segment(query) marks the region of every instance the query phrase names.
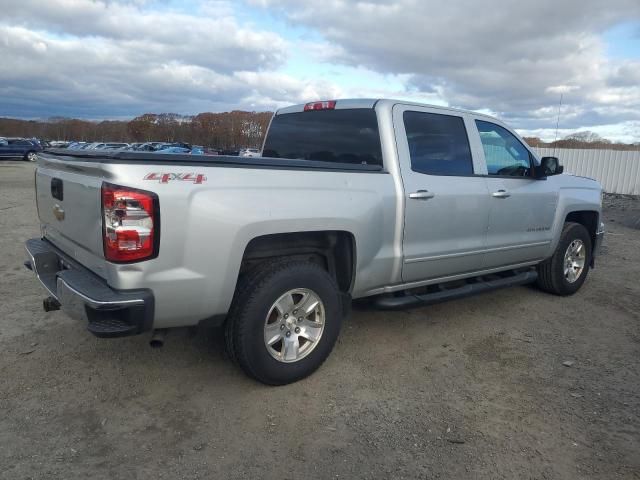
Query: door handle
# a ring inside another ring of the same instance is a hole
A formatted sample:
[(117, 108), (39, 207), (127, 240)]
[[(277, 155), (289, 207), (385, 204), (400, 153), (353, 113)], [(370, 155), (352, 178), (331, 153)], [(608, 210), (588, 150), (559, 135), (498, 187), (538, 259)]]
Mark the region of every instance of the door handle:
[(409, 198), (413, 199), (422, 200), (426, 200), (434, 197), (435, 193), (427, 191), (428, 190), (419, 190), (417, 191), (409, 194)]
[(502, 199), (510, 197), (511, 194), (505, 190), (502, 189), (492, 193), (492, 196), (496, 198), (500, 198)]

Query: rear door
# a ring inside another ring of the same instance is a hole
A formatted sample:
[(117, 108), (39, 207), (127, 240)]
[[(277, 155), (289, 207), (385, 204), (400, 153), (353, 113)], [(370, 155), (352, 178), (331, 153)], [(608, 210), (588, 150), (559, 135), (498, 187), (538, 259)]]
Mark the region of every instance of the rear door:
[(14, 156), (24, 156), (28, 151), (36, 149), (34, 145), (30, 141), (18, 139), (19, 140), (14, 140), (10, 142), (10, 146), (14, 149), (12, 151)]
[(403, 105), (394, 106), (393, 115), (400, 166), (405, 194), (405, 211), (402, 279), (407, 282), (454, 276), (479, 270), (482, 262), (490, 202), (485, 177), (475, 175), (479, 165), (475, 165), (467, 133), (469, 119), (466, 114), (441, 109)]
[(552, 236), (552, 228), (558, 196), (558, 191), (550, 186), (551, 182), (535, 179), (532, 175), (532, 169), (535, 159), (533, 155), (513, 132), (503, 126), (483, 118), (475, 118), (470, 132), (479, 137), (487, 170), (487, 183), (490, 194), (490, 211), (487, 238), (487, 249), (483, 262), (483, 268), (494, 268), (522, 263), (542, 259), (548, 251)]

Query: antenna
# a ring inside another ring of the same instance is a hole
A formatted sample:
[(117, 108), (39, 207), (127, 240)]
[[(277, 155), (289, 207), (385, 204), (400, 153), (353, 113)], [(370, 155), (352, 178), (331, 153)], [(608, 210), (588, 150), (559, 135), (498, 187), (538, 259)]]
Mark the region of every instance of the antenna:
[(558, 109), (557, 120), (555, 133), (553, 155), (555, 158), (555, 153), (557, 145), (556, 143), (557, 141), (558, 134), (559, 122), (562, 104), (563, 96), (563, 92), (561, 92), (560, 97)]

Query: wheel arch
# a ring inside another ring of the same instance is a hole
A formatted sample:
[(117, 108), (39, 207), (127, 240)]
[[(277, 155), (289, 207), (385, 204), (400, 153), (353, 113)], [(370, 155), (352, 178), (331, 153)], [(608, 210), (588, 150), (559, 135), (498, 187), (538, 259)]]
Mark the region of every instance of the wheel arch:
[(357, 255), (355, 236), (351, 232), (340, 230), (328, 230), (324, 231), (309, 231), (269, 234), (258, 236), (249, 241), (243, 253), (242, 259), (237, 281), (244, 275), (250, 274), (256, 267), (265, 262), (280, 259), (298, 259), (311, 261), (320, 265), (332, 275), (342, 293), (349, 294), (354, 287)]
[(598, 211), (592, 210), (577, 210), (568, 213), (565, 218), (564, 223), (571, 222), (577, 223), (583, 225), (587, 229), (592, 243), (592, 248), (596, 243), (596, 234), (599, 222), (600, 215)]

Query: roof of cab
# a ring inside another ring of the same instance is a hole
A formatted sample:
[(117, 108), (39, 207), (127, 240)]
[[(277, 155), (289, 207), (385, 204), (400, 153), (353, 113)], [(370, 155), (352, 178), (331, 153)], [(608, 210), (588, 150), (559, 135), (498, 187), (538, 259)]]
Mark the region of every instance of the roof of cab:
[[(382, 103), (392, 106), (398, 104), (422, 107), (427, 107), (445, 111), (471, 114), (488, 118), (500, 121), (499, 119), (483, 113), (462, 109), (443, 106), (404, 100), (392, 99), (376, 99), (365, 98), (361, 99), (336, 99), (335, 109), (373, 108)], [(303, 112), (306, 104), (303, 103), (281, 108), (276, 111), (275, 115)], [(315, 101), (309, 103), (316, 103)]]

